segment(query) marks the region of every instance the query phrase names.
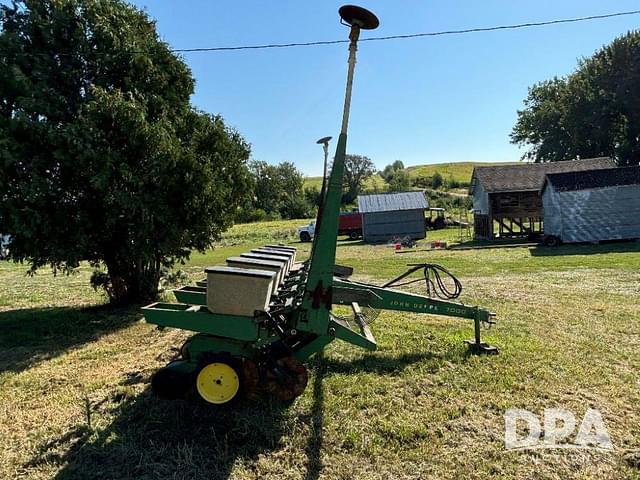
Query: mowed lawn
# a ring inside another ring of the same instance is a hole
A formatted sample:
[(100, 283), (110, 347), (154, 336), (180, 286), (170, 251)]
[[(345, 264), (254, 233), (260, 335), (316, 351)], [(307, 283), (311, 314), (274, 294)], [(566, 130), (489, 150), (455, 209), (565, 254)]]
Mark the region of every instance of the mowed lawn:
[[(117, 310), (104, 306), (104, 298), (88, 286), (90, 268), (81, 268), (77, 275), (55, 277), (45, 269), (32, 278), (25, 276), (26, 266), (0, 262), (0, 478), (42, 479), (264, 479), (421, 479), (425, 478), (600, 479), (640, 478), (640, 247), (639, 243), (452, 251), (422, 251), (397, 255), (390, 247), (340, 241), (337, 262), (355, 267), (356, 278), (378, 283), (404, 271), (407, 263), (432, 262), (444, 265), (460, 277), (464, 285), (462, 301), (495, 310), (499, 324), (484, 332), (485, 339), (501, 349), (499, 356), (469, 356), (462, 341), (472, 335), (471, 321), (384, 311), (372, 326), (380, 348), (371, 354), (337, 341), (309, 363), (310, 381), (305, 394), (289, 406), (266, 399), (218, 409), (184, 401), (163, 401), (153, 396), (148, 385), (153, 372), (173, 358), (188, 333), (170, 329), (160, 331), (142, 321), (139, 309)], [(601, 411), (615, 448), (613, 452), (577, 450), (506, 451), (504, 445), (504, 412), (512, 407), (528, 409), (540, 416), (545, 408), (564, 408), (575, 412), (578, 424), (588, 408)], [(300, 248), (299, 259), (307, 256), (309, 245), (295, 242), (295, 228), (305, 220), (234, 226), (215, 250), (194, 256), (182, 269), (196, 280), (204, 267), (260, 244), (287, 239)], [(436, 232), (431, 239), (454, 239), (456, 231)]]

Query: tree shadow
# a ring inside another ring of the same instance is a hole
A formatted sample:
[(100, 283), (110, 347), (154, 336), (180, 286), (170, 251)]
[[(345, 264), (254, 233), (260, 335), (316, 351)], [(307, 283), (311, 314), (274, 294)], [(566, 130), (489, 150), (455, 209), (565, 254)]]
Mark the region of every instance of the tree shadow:
[(317, 480), (322, 473), (323, 430), (325, 417), (323, 382), (328, 374), (367, 371), (390, 374), (413, 363), (427, 360), (435, 362), (445, 357), (431, 354), (419, 354), (377, 358), (373, 355), (351, 361), (330, 360), (319, 354), (312, 362), (313, 380), (311, 409), (305, 412), (268, 398), (255, 401), (242, 401), (226, 407), (213, 407), (195, 400), (168, 401), (157, 398), (148, 387), (139, 395), (122, 399), (114, 408), (115, 419), (105, 429), (92, 429), (85, 425), (77, 426), (57, 439), (41, 444), (37, 453), (24, 467), (29, 469), (47, 465), (60, 465), (61, 469), (54, 478), (58, 480), (128, 479), (229, 479), (236, 467), (257, 475), (255, 464), (261, 456), (282, 448), (282, 438), (304, 423), (310, 427), (305, 449), (304, 480)]
[[(76, 427), (56, 441), (43, 444), (36, 455), (25, 467), (34, 468), (47, 464), (62, 465), (61, 469), (54, 478), (58, 480), (83, 479), (194, 479), (198, 478), (227, 479), (236, 463), (250, 460), (276, 448), (283, 433), (283, 417), (286, 407), (278, 402), (241, 402), (229, 407), (214, 408), (195, 401), (171, 401), (159, 399), (148, 389), (132, 399), (126, 399), (118, 406), (115, 420), (105, 429), (93, 431), (86, 427)], [(64, 442), (67, 448), (58, 448)]]
[(587, 255), (615, 253), (640, 252), (640, 241), (609, 241), (596, 244), (585, 243), (577, 244), (565, 244), (558, 246), (552, 247), (540, 245), (530, 250), (532, 256), (556, 256), (579, 255)]
[(125, 327), (140, 318), (140, 306), (133, 306), (126, 309), (113, 307), (108, 305), (102, 305), (82, 308), (61, 307), (21, 309), (0, 312), (0, 373), (4, 371), (20, 372), (59, 355), (69, 350), (99, 339), (100, 337)]

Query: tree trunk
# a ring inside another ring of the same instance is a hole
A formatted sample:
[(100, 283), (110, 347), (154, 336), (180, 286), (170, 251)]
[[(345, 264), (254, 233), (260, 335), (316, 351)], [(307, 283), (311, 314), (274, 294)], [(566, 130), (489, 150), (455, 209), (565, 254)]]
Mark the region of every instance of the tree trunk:
[(105, 260), (106, 265), (110, 280), (110, 285), (104, 287), (112, 304), (123, 305), (148, 302), (157, 299), (158, 293), (158, 286), (160, 278), (160, 261), (158, 260), (146, 262), (136, 262), (135, 264), (125, 265), (119, 262)]

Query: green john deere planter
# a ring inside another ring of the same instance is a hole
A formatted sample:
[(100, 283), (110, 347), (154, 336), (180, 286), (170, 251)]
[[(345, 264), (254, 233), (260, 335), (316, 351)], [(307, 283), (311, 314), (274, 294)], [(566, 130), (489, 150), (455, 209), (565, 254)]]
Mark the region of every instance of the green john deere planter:
[[(318, 213), (310, 258), (304, 262), (295, 262), (296, 248), (287, 246), (270, 245), (227, 260), (227, 266), (206, 268), (207, 278), (174, 291), (178, 303), (155, 303), (142, 308), (148, 323), (196, 332), (182, 347), (179, 359), (159, 370), (153, 377), (152, 386), (155, 392), (166, 398), (181, 398), (194, 391), (209, 404), (225, 404), (243, 396), (251, 398), (264, 391), (282, 400), (292, 400), (303, 392), (307, 383), (306, 360), (336, 339), (370, 350), (376, 350), (376, 342), (370, 328), (371, 313), (383, 309), (466, 318), (474, 322), (475, 337), (467, 343), (474, 353), (497, 353), (496, 349), (480, 341), (480, 323), (493, 323), (494, 314), (484, 309), (452, 301), (459, 293), (459, 282), (455, 292), (448, 292), (440, 278), (442, 267), (426, 264), (416, 265), (395, 279), (380, 286), (348, 280), (352, 269), (335, 265), (339, 210), (341, 200), (351, 94), (358, 38), (361, 30), (377, 28), (378, 20), (373, 13), (356, 6), (343, 6), (339, 11), (343, 23), (350, 26), (350, 40), (347, 83), (342, 124), (331, 174), (323, 183), (323, 201)], [(425, 296), (392, 289), (413, 273), (422, 271), (430, 293)], [(351, 315), (338, 315), (346, 309)], [(436, 292), (443, 298), (434, 298)]]

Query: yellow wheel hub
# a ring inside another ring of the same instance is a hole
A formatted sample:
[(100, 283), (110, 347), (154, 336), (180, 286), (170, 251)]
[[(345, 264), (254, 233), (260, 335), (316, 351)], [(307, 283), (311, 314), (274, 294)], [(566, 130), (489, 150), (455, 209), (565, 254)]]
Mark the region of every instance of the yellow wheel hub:
[(198, 392), (203, 399), (210, 403), (217, 404), (223, 404), (232, 400), (238, 392), (240, 386), (240, 382), (238, 374), (232, 367), (225, 363), (211, 363), (203, 368), (198, 374), (196, 383)]

